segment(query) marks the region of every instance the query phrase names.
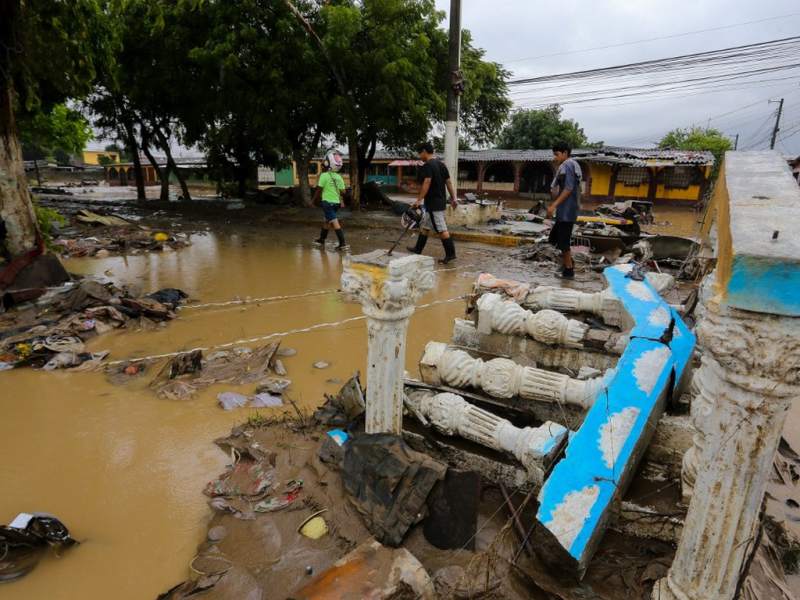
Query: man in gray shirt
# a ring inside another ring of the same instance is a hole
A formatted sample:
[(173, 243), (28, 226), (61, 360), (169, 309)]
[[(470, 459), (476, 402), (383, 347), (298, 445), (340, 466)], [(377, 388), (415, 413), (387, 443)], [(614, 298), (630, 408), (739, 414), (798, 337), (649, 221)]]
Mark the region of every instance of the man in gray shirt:
[(580, 186), (582, 174), (580, 166), (571, 156), (571, 148), (567, 143), (559, 142), (553, 146), (554, 161), (558, 164), (556, 173), (551, 185), (552, 204), (547, 208), (547, 215), (552, 218), (555, 213), (555, 222), (549, 234), (549, 242), (561, 251), (563, 264), (562, 277), (569, 279), (574, 278), (574, 264), (570, 248), (570, 244), (573, 228), (578, 216)]

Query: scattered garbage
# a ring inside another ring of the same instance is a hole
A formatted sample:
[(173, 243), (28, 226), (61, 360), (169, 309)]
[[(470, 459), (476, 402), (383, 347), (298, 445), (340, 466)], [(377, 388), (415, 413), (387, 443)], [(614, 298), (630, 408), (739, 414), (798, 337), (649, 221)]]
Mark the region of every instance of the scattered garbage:
[(318, 361), (313, 364), (314, 369), (320, 369), (320, 370), (328, 368), (330, 365), (330, 363), (323, 361)]
[(130, 222), (117, 216), (111, 215), (103, 215), (84, 209), (79, 211), (76, 217), (77, 221), (85, 224), (118, 227), (123, 226), (129, 226), (133, 224)]
[[(29, 301), (14, 305), (12, 309), (0, 314), (0, 362), (12, 367), (30, 366), (50, 370), (81, 367), (86, 368), (99, 363), (107, 356), (106, 352), (90, 353), (85, 351), (84, 342), (94, 337), (115, 329), (130, 327), (148, 327), (175, 317), (174, 308), (183, 300), (176, 300), (177, 304), (163, 304), (152, 297), (160, 295), (161, 290), (150, 297), (133, 298), (125, 288), (119, 288), (109, 283), (103, 284), (90, 278), (76, 283), (72, 282), (46, 291)], [(173, 290), (181, 295), (186, 296), (179, 290)]]
[(236, 408), (240, 408), (246, 406), (250, 399), (249, 397), (239, 393), (231, 392), (225, 392), (218, 394), (217, 398), (220, 405), (224, 410), (232, 410)]
[(34, 569), (48, 548), (52, 548), (57, 552), (71, 547), (80, 543), (71, 537), (67, 527), (55, 517), (45, 513), (19, 513), (9, 525), (0, 527), (0, 582), (6, 582), (21, 578)]
[(363, 517), (367, 527), (377, 540), (389, 546), (396, 547), (400, 545), (411, 526), (419, 522), (427, 512), (425, 507), (426, 499), (436, 483), (444, 478), (447, 467), (429, 456), (412, 450), (400, 437), (385, 434), (363, 434), (347, 442), (342, 469), (342, 480), (351, 502)]
[(297, 350), (292, 348), (282, 348), (278, 350), (277, 355), (281, 357), (291, 357), (296, 355), (297, 354)]
[(313, 514), (303, 521), (298, 528), (298, 532), (302, 535), (313, 540), (320, 539), (328, 533), (328, 526), (326, 520), (319, 515), (324, 514), (328, 509), (323, 509)]
[[(233, 385), (264, 384), (276, 374), (275, 365), (278, 361), (274, 358), (280, 343), (271, 343), (254, 349), (242, 347), (227, 351), (219, 351), (204, 359), (200, 350), (193, 353), (180, 355), (167, 361), (150, 385), (158, 396), (168, 399), (177, 400), (190, 398), (198, 391), (216, 383), (225, 383)], [(193, 370), (180, 374), (181, 366), (186, 360), (191, 360)], [(170, 378), (171, 372), (176, 370), (180, 373)]]
[(365, 412), (365, 402), (364, 393), (360, 383), (360, 376), (357, 372), (351, 379), (346, 382), (335, 396), (325, 395), (326, 401), (314, 414), (314, 418), (317, 423), (334, 426), (344, 426), (358, 418)]
[[(256, 394), (267, 393), (279, 395), (283, 394), (291, 385), (291, 380), (282, 378), (267, 377), (256, 389)], [(277, 354), (281, 351), (279, 350), (276, 354)]]

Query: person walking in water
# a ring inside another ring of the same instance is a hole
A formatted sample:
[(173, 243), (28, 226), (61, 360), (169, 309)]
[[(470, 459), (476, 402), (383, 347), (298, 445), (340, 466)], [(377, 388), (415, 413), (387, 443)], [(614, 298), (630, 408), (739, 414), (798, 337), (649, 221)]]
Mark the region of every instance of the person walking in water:
[(424, 211), (416, 246), (407, 248), (410, 252), (421, 255), (431, 231), (440, 238), (445, 251), (445, 257), (438, 262), (446, 264), (456, 259), (456, 255), (454, 243), (448, 231), (445, 218), (446, 202), (446, 189), (449, 194), (451, 205), (455, 208), (458, 204), (456, 194), (451, 181), (449, 172), (445, 164), (434, 156), (434, 149), (432, 143), (424, 142), (417, 147), (419, 157), (424, 163), (419, 170), (420, 187), (417, 199), (412, 207), (417, 208), (424, 204)]
[(337, 215), (339, 208), (345, 207), (343, 193), (345, 189), (345, 184), (343, 178), (338, 172), (342, 167), (343, 162), (341, 155), (336, 152), (329, 152), (323, 163), (324, 172), (319, 177), (314, 199), (315, 203), (321, 198), (321, 204), (324, 215), (324, 224), (321, 229), (320, 236), (314, 243), (320, 246), (324, 246), (329, 229), (334, 229), (339, 243), (336, 249), (342, 252), (350, 248), (345, 241), (344, 234)]
[(579, 164), (571, 156), (571, 148), (567, 143), (559, 142), (552, 147), (554, 158), (557, 165), (556, 173), (551, 185), (551, 194), (553, 201), (547, 209), (547, 216), (551, 218), (555, 215), (555, 221), (549, 235), (549, 242), (562, 252), (562, 277), (568, 279), (574, 278), (574, 263), (570, 248), (570, 244), (573, 230), (578, 214), (582, 172)]

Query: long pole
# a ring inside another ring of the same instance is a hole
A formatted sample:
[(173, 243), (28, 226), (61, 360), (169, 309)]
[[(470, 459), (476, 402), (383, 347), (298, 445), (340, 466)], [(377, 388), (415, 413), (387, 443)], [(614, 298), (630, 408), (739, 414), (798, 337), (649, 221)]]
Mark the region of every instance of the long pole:
[(771, 140), (770, 149), (774, 149), (776, 143), (777, 135), (780, 129), (780, 120), (782, 115), (782, 111), (784, 103), (784, 99), (782, 97), (779, 102), (775, 125), (773, 131)]
[(449, 41), (449, 69), (450, 78), (447, 97), (447, 109), (445, 127), (445, 163), (449, 171), (453, 187), (457, 192), (458, 186), (458, 123), (460, 103), (461, 85), (462, 87), (460, 68), (461, 46), (461, 0), (451, 0), (450, 8)]
[(737, 132), (735, 139), (734, 147), (734, 151), (738, 149), (738, 146), (740, 134), (738, 133)]

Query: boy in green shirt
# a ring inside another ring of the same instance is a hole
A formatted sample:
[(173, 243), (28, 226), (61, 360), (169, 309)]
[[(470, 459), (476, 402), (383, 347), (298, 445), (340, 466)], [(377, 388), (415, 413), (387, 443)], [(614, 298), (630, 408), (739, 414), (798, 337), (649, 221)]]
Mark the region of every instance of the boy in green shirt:
[(344, 208), (344, 202), (342, 194), (345, 188), (344, 180), (338, 172), (342, 166), (342, 157), (338, 153), (330, 152), (323, 163), (325, 172), (320, 175), (315, 194), (315, 202), (321, 198), (321, 205), (323, 209), (325, 223), (321, 230), (320, 236), (314, 243), (323, 247), (329, 230), (333, 227), (340, 245), (335, 249), (343, 251), (348, 249), (340, 223), (337, 216), (337, 212), (340, 207)]

